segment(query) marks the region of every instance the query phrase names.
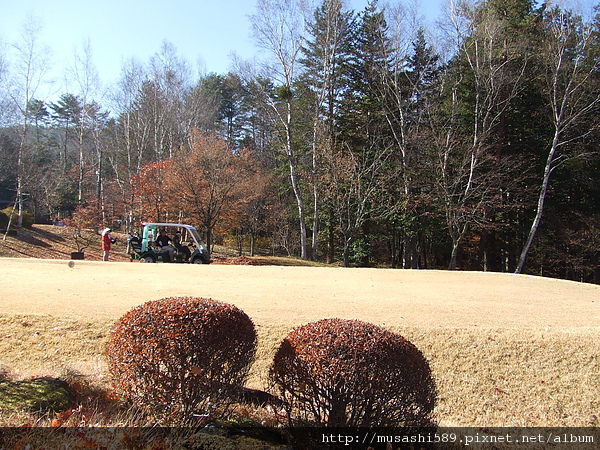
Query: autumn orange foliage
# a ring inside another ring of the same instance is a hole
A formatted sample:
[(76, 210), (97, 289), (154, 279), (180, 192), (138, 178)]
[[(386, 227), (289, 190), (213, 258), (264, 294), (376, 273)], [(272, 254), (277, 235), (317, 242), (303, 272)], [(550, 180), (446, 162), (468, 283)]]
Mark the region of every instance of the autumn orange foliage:
[(264, 198), (269, 179), (253, 153), (247, 150), (234, 151), (225, 141), (213, 135), (205, 135), (196, 130), (192, 134), (189, 150), (180, 150), (170, 159), (145, 166), (138, 175), (133, 178), (134, 194), (139, 200), (144, 219), (148, 221), (181, 221), (194, 225), (202, 231), (210, 248), (215, 230), (225, 234), (231, 229), (243, 227), (251, 231), (252, 212), (257, 199)]

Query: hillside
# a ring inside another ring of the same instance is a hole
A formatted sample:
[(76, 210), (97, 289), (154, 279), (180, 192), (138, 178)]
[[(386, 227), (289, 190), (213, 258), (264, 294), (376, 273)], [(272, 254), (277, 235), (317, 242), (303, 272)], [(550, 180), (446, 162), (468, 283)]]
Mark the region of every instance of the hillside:
[[(79, 250), (79, 246), (87, 246), (84, 250), (86, 260), (102, 260), (102, 255), (100, 235), (88, 230), (82, 230), (82, 235), (77, 244), (74, 238), (75, 234), (75, 229), (71, 227), (47, 225), (35, 225), (30, 229), (19, 229), (17, 236), (10, 235), (4, 240), (0, 240), (0, 257), (55, 259), (70, 259), (70, 254)], [(126, 247), (126, 234), (116, 233), (117, 243), (111, 256), (114, 261), (127, 261), (130, 257), (125, 253)]]
[[(15, 258), (34, 258), (58, 260), (71, 260), (71, 252), (77, 251), (84, 245), (85, 261), (102, 261), (102, 255), (100, 235), (90, 230), (82, 230), (81, 235), (76, 244), (75, 237), (75, 229), (71, 227), (35, 224), (31, 229), (20, 229), (17, 236), (11, 234), (4, 240), (4, 233), (0, 234), (0, 257)], [(259, 256), (255, 257), (237, 256), (232, 250), (217, 246), (212, 256), (213, 263), (218, 264), (249, 265), (313, 266), (319, 266), (319, 264), (294, 258)], [(118, 240), (111, 250), (111, 261), (118, 262), (130, 261), (130, 257), (127, 253), (127, 234), (112, 231), (111, 235)]]

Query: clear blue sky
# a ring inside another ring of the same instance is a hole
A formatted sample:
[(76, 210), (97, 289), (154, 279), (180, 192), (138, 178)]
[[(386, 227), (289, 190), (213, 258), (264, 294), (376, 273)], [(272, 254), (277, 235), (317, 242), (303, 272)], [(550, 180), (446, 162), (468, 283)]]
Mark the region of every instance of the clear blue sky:
[[(234, 52), (244, 59), (250, 59), (257, 51), (250, 37), (251, 28), (248, 17), (255, 9), (255, 0), (172, 0), (168, 2), (155, 0), (136, 1), (132, 0), (0, 0), (0, 42), (6, 45), (17, 41), (28, 14), (40, 19), (43, 26), (41, 40), (52, 49), (52, 64), (58, 72), (72, 64), (75, 48), (81, 54), (86, 39), (90, 40), (94, 63), (104, 84), (109, 84), (117, 80), (123, 60), (133, 57), (145, 64), (154, 53), (159, 51), (164, 40), (175, 46), (179, 54), (195, 68), (197, 60), (203, 60), (205, 72), (226, 73), (230, 68), (230, 54)], [(422, 0), (423, 13), (437, 17), (441, 0)], [(368, 0), (348, 0), (351, 9), (360, 11), (367, 5)]]

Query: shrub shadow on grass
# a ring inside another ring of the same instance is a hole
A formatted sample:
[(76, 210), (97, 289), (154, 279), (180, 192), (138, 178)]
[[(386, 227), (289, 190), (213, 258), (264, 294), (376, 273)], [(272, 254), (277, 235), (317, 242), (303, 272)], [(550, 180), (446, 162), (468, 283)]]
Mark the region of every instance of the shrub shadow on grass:
[(75, 395), (66, 382), (56, 378), (48, 377), (43, 377), (30, 380), (17, 381), (0, 380), (0, 410), (11, 412), (24, 410), (36, 412), (59, 412), (66, 411), (74, 405), (75, 399)]

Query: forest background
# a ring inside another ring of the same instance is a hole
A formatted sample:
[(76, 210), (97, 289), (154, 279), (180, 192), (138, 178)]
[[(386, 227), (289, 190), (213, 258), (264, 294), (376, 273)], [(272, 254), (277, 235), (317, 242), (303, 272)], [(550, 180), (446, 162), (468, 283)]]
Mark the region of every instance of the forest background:
[(168, 41), (146, 63), (126, 62), (106, 105), (98, 101), (99, 82), (89, 46), (79, 55), (70, 72), (74, 89), (50, 100), (36, 98), (50, 66), (34, 22), (25, 24), (21, 40), (0, 57), (0, 197), (3, 227), (20, 227), (29, 222), (69, 221), (79, 227), (117, 226), (128, 232), (140, 221), (187, 222), (201, 229), (209, 245), (226, 241), (253, 253), (259, 248), (347, 266), (466, 269), (537, 274), (600, 283), (600, 166), (598, 116), (600, 101), (600, 15), (586, 19), (570, 9), (523, 0), (449, 1), (445, 19), (426, 30), (401, 2), (383, 6), (374, 0), (362, 11), (347, 10), (340, 0), (326, 0), (311, 7), (301, 0), (258, 0), (251, 21), (255, 43), (271, 57), (262, 62), (237, 61), (235, 71), (192, 76), (189, 64)]

